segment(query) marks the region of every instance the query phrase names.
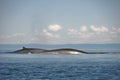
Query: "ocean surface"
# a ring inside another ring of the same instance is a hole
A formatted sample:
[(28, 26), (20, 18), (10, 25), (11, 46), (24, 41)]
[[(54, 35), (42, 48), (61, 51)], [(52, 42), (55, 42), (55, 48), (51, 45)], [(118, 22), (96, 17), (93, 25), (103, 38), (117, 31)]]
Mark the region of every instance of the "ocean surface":
[[(91, 47), (89, 44), (86, 48), (84, 47), (88, 45), (82, 45), (83, 47), (83, 49), (82, 48), (80, 44), (80, 46), (72, 45), (70, 46), (69, 44), (69, 47), (74, 48), (80, 49), (80, 50), (84, 50), (90, 53), (90, 54), (73, 55), (59, 54), (25, 54), (9, 53), (11, 52), (18, 49), (22, 48), (22, 46), (32, 47), (43, 48), (41, 47), (50, 49), (50, 46), (51, 45), (44, 47), (46, 46), (40, 45), (0, 45), (0, 80), (120, 80), (120, 49), (119, 45), (112, 45), (110, 48), (110, 45), (103, 45), (104, 48), (102, 48), (102, 45), (93, 45), (92, 43)], [(63, 45), (59, 46), (58, 45), (56, 46), (52, 46), (51, 48), (61, 48), (62, 46)], [(64, 46), (62, 47), (66, 47), (68, 46)]]

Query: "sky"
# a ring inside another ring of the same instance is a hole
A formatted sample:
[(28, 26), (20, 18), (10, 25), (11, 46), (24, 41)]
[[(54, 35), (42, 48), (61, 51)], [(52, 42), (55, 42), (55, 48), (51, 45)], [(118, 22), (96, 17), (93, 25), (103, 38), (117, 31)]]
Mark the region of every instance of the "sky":
[(42, 44), (102, 44), (106, 43), (107, 44), (116, 43), (120, 43), (120, 0), (0, 0), (0, 44), (29, 44), (33, 43)]

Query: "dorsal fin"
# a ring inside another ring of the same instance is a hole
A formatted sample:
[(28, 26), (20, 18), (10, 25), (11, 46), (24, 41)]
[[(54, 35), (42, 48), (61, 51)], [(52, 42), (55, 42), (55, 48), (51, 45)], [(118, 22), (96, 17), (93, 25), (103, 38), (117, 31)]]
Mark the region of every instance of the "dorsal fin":
[(24, 47), (23, 45), (23, 49), (27, 49)]

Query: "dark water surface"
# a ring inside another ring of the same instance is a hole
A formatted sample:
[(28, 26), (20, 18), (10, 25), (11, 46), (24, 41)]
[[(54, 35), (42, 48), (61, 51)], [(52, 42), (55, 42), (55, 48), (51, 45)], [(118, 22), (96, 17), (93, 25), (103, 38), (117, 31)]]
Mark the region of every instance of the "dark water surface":
[(15, 54), (5, 53), (1, 53), (0, 56), (0, 80), (120, 80), (120, 54), (89, 54), (77, 55), (51, 54), (47, 55), (43, 54)]

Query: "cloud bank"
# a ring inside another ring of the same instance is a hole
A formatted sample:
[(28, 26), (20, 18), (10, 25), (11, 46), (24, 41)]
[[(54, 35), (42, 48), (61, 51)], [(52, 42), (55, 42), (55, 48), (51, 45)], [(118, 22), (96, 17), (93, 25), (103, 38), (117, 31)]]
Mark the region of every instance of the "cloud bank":
[(49, 25), (47, 28), (43, 28), (42, 30), (35, 30), (33, 34), (32, 35), (25, 33), (17, 33), (10, 35), (0, 35), (0, 44), (8, 44), (25, 43), (30, 43), (47, 44), (78, 44), (85, 43), (92, 44), (96, 43), (94, 44), (109, 43), (120, 43), (119, 40), (120, 42), (120, 29), (119, 27), (115, 28), (115, 27), (97, 26), (93, 25), (87, 26), (83, 25), (85, 26), (78, 26), (80, 27), (76, 29), (75, 27), (71, 28), (67, 28), (67, 29), (62, 26), (61, 26), (57, 24), (53, 25)]

